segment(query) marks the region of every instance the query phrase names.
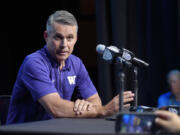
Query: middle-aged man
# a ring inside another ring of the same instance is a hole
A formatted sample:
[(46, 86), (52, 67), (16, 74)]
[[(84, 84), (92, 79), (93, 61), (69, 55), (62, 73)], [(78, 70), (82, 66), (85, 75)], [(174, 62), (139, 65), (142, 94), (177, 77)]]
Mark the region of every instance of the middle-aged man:
[[(87, 71), (86, 71), (85, 67), (80, 59), (74, 55), (71, 54), (73, 50), (75, 44), (77, 40), (78, 25), (74, 16), (70, 13), (66, 11), (56, 11), (54, 14), (50, 15), (47, 21), (46, 31), (44, 32), (44, 36), (46, 44), (43, 48), (27, 56), (24, 60), (21, 66), (14, 86), (7, 119), (7, 124), (18, 123), (41, 120), (45, 120), (53, 118), (62, 117), (100, 117), (112, 115), (117, 112), (119, 107), (118, 96), (114, 97), (106, 106), (102, 106), (101, 101), (95, 87), (91, 81)], [(125, 106), (129, 106), (128, 102), (132, 101), (134, 94), (128, 91), (124, 93), (124, 100)], [(75, 102), (71, 101), (72, 95), (75, 89), (77, 89), (77, 92), (81, 99), (77, 99)]]
[(171, 70), (167, 75), (167, 80), (170, 87), (171, 91), (168, 92), (161, 95), (158, 100), (158, 107), (160, 107), (172, 105), (180, 105), (180, 71), (178, 70)]

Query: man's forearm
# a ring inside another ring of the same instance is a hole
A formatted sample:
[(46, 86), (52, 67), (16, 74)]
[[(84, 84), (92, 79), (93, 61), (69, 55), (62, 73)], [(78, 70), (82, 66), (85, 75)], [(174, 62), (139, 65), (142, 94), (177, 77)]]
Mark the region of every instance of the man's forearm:
[(97, 117), (101, 115), (103, 111), (102, 112), (102, 108), (92, 107), (92, 109), (90, 110), (82, 111), (84, 112), (79, 114), (79, 115), (73, 110), (74, 108), (75, 103), (74, 102), (62, 99), (57, 93), (51, 93), (53, 94), (49, 94), (41, 98), (39, 101), (41, 104), (46, 110), (48, 112), (54, 117), (56, 118), (59, 117)]
[(92, 96), (87, 99), (86, 101), (88, 101), (94, 105), (97, 106), (102, 106), (102, 103), (100, 98), (98, 94), (96, 94)]
[(91, 109), (92, 110), (86, 110), (79, 114), (76, 113), (73, 109), (75, 103), (71, 101), (65, 100), (64, 99), (63, 103), (65, 106), (58, 111), (60, 113), (56, 116), (59, 117), (77, 117), (81, 118), (85, 117), (83, 118), (87, 117), (91, 118), (98, 117), (102, 117), (106, 115), (105, 110), (103, 109), (105, 109), (102, 105), (98, 104), (93, 105)]

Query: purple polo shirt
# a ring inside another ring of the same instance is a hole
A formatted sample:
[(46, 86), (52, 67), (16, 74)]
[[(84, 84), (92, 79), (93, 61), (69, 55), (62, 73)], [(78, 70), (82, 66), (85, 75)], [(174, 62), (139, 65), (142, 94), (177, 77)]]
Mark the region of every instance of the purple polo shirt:
[(57, 92), (62, 98), (70, 101), (75, 88), (77, 89), (77, 91), (84, 100), (98, 92), (96, 90), (93, 84), (84, 65), (81, 60), (77, 57), (71, 54), (65, 62), (65, 65), (62, 70), (59, 70), (59, 65), (55, 59), (51, 57), (48, 51), (46, 45), (45, 47), (27, 56), (24, 60), (21, 66), (13, 89), (12, 96), (10, 103), (8, 115), (7, 120), (7, 124), (18, 123), (43, 120), (51, 119), (53, 117), (49, 114), (48, 114), (38, 101), (42, 97), (48, 94)]

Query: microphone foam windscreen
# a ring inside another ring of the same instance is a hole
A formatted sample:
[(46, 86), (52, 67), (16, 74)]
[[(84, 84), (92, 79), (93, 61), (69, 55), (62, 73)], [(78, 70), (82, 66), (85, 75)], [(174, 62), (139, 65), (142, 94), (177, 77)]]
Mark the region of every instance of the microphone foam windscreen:
[(106, 47), (104, 47), (106, 46), (102, 44), (98, 44), (96, 48), (96, 50), (99, 54), (103, 54), (104, 51)]

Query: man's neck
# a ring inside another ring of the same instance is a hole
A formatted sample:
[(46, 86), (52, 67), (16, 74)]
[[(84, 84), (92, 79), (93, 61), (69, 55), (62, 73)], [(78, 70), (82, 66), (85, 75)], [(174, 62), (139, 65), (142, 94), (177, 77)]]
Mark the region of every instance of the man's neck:
[(64, 60), (63, 62), (60, 62), (60, 64), (59, 69), (62, 70), (62, 69), (65, 65), (65, 64)]

